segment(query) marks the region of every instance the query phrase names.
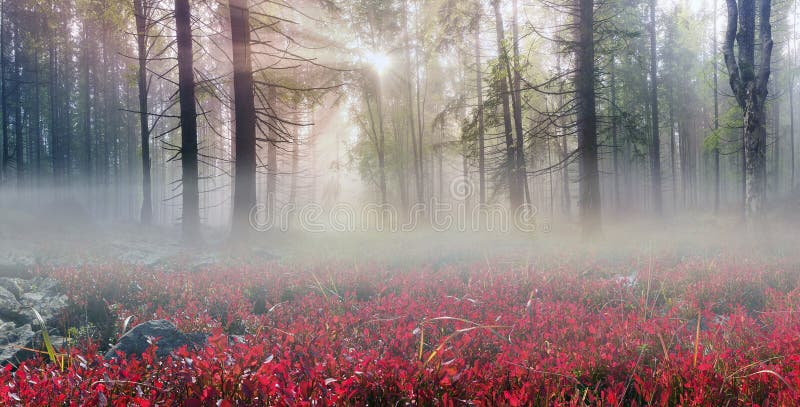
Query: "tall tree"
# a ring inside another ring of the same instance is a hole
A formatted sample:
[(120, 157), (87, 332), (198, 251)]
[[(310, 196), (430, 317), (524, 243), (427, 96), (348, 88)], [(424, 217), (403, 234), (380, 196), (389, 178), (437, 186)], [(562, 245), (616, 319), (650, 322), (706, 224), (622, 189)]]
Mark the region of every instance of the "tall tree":
[(713, 28), (712, 39), (713, 48), (712, 52), (713, 70), (713, 92), (714, 114), (714, 131), (717, 138), (713, 148), (714, 172), (714, 211), (719, 212), (720, 194), (720, 153), (718, 136), (719, 128), (719, 107), (718, 76), (718, 50), (717, 37), (718, 33), (717, 24), (717, 0), (714, 0), (713, 16)]
[(235, 131), (234, 143), (235, 159), (235, 176), (232, 235), (237, 236), (245, 236), (250, 229), (249, 218), (250, 211), (256, 205), (256, 114), (254, 102), (253, 73), (250, 46), (250, 14), (247, 0), (230, 0), (230, 23), (233, 48)]
[[(765, 104), (768, 93), (768, 85), (773, 44), (770, 21), (771, 0), (759, 0), (759, 27), (760, 59), (757, 64), (755, 52), (756, 4), (754, 0), (738, 0), (726, 0), (728, 19), (723, 49), (724, 59), (729, 75), (729, 82), (737, 102), (743, 113), (744, 129), (745, 189), (745, 217), (750, 220), (763, 216), (766, 191), (766, 125)], [(735, 44), (738, 45), (738, 55), (734, 53)]]
[(175, 15), (178, 55), (179, 92), (180, 110), (181, 145), (180, 149), (182, 174), (182, 226), (184, 239), (190, 241), (199, 239), (200, 226), (199, 205), (198, 167), (197, 118), (195, 99), (195, 85), (193, 67), (193, 53), (191, 19), (191, 12), (189, 0), (175, 0)]
[(6, 1), (4, 0), (0, 4), (0, 109), (2, 109), (2, 154), (0, 168), (0, 180), (4, 181), (8, 173), (9, 153), (9, 133), (7, 93), (6, 82), (6, 24)]
[(38, 44), (33, 44), (33, 59), (29, 62), (33, 65), (32, 69), (33, 75), (32, 84), (33, 100), (33, 110), (30, 127), (33, 138), (34, 160), (34, 171), (35, 179), (33, 180), (35, 186), (40, 186), (41, 174), (42, 166), (41, 162), (42, 154), (42, 139), (41, 116), (41, 102), (39, 49)]
[(482, 14), (481, 9), (481, 1), (476, 1), (476, 9), (474, 39), (476, 82), (477, 106), (478, 142), (479, 200), (479, 204), (486, 204), (486, 181), (485, 150), (485, 132), (484, 111), (483, 88), (483, 75), (481, 63), (480, 23)]
[(650, 18), (649, 30), (650, 32), (650, 95), (651, 123), (652, 137), (650, 143), (650, 152), (652, 195), (655, 214), (661, 214), (662, 210), (662, 194), (661, 177), (660, 154), (659, 122), (657, 69), (658, 63), (657, 57), (656, 40), (656, 0), (650, 0), (649, 8)]
[(516, 137), (515, 142), (516, 163), (515, 168), (517, 176), (517, 182), (523, 190), (525, 202), (530, 203), (531, 198), (528, 188), (526, 163), (525, 156), (522, 106), (521, 89), (520, 55), (519, 44), (518, 11), (518, 0), (512, 0), (512, 52), (513, 63), (506, 59), (508, 69), (513, 69), (513, 76), (510, 71), (508, 76), (513, 88), (512, 103), (514, 111), (514, 125)]
[(19, 27), (16, 27), (14, 34), (14, 73), (16, 84), (14, 93), (15, 99), (14, 119), (15, 129), (15, 147), (14, 158), (16, 170), (17, 189), (22, 189), (24, 182), (25, 160), (23, 152), (24, 143), (22, 133), (22, 94), (21, 90), (23, 78), (22, 71), (22, 52), (21, 39)]
[(790, 189), (793, 190), (795, 186), (795, 112), (794, 103), (795, 81), (795, 71), (798, 60), (798, 48), (796, 42), (797, 38), (796, 34), (797, 26), (797, 1), (793, 1), (793, 14), (791, 41), (791, 51), (789, 56), (793, 67), (790, 71), (789, 76), (789, 98), (790, 104), (789, 108), (790, 126), (790, 156), (791, 174)]
[[(498, 92), (502, 103), (503, 129), (506, 145), (506, 166), (508, 185), (510, 197), (510, 205), (513, 210), (517, 208), (523, 204), (523, 191), (520, 187), (518, 173), (518, 157), (513, 132), (511, 104), (509, 94), (509, 82), (510, 77), (509, 72), (504, 72), (499, 75), (498, 82)], [(492, 3), (495, 15), (498, 55), (504, 68), (508, 68), (508, 54), (505, 48), (505, 34), (501, 9), (501, 0), (493, 0)]]
[(408, 25), (408, 11), (409, 5), (407, 0), (404, 0), (402, 10), (402, 20), (404, 47), (405, 71), (406, 77), (407, 107), (406, 111), (411, 140), (412, 152), (414, 160), (413, 172), (414, 174), (417, 202), (421, 202), (424, 200), (422, 179), (421, 172), (421, 145), (418, 146), (416, 134), (417, 130), (414, 114), (414, 104), (412, 72), (411, 47), (410, 31)]
[(612, 147), (612, 155), (614, 175), (614, 204), (616, 209), (619, 210), (621, 202), (620, 196), (619, 173), (619, 165), (618, 154), (619, 150), (618, 139), (618, 123), (617, 108), (616, 77), (615, 66), (616, 62), (614, 56), (611, 56), (610, 67), (610, 92), (611, 96), (610, 105), (611, 127)]
[(138, 55), (138, 72), (137, 77), (139, 109), (140, 140), (142, 163), (142, 191), (143, 197), (140, 215), (141, 222), (148, 225), (152, 220), (151, 173), (151, 164), (149, 143), (150, 137), (150, 132), (148, 102), (148, 78), (147, 71), (148, 49), (147, 45), (152, 6), (149, 0), (133, 0), (136, 28), (136, 35)]
[(91, 117), (90, 66), (89, 31), (89, 23), (87, 18), (82, 22), (80, 67), (81, 85), (80, 96), (82, 109), (81, 116), (81, 131), (83, 135), (83, 165), (82, 174), (87, 188), (92, 188), (92, 169), (93, 171), (92, 158)]
[(575, 84), (579, 159), (580, 221), (584, 235), (589, 236), (595, 235), (600, 232), (601, 218), (601, 207), (598, 160), (596, 103), (595, 98), (595, 62), (594, 25), (594, 0), (576, 0), (578, 22), (577, 22), (576, 63)]

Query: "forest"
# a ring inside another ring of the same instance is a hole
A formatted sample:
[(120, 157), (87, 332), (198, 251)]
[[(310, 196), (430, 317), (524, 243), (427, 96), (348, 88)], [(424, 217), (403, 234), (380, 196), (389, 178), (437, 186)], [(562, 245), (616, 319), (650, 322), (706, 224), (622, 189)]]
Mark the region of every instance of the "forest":
[(187, 237), (198, 237), (201, 225), (232, 229), (233, 236), (248, 232), (251, 212), (271, 217), (288, 207), (376, 204), (405, 220), (415, 214), (409, 209), (421, 204), (420, 219), (430, 218), (434, 202), (464, 206), (468, 213), (497, 206), (511, 212), (523, 206), (543, 224), (579, 224), (587, 235), (601, 231), (601, 218), (656, 217), (692, 212), (756, 218), (790, 198), (796, 185), (794, 80), (797, 64), (795, 2), (652, 1), (610, 0), (601, 2), (415, 1), (222, 2), (106, 1), (17, 1), (2, 4), (2, 201), (20, 206), (70, 206), (95, 219), (181, 226)]
[(796, 74), (800, 72), (797, 0), (0, 0), (0, 406), (364, 406), (368, 405), (479, 406), (800, 406), (800, 258), (797, 254), (800, 200), (795, 164)]

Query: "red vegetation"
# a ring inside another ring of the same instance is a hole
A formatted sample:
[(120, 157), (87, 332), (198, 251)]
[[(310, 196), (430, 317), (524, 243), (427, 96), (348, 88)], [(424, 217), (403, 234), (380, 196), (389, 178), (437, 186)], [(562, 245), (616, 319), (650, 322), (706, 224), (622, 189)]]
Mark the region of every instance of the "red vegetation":
[[(211, 332), (207, 347), (199, 352), (183, 349), (158, 362), (153, 349), (136, 359), (105, 361), (94, 343), (72, 347), (65, 369), (44, 359), (29, 360), (14, 370), (8, 365), (0, 374), (0, 404), (25, 406), (90, 405), (104, 406), (157, 405), (212, 406), (275, 405), (582, 405), (795, 405), (800, 398), (800, 273), (796, 268), (741, 262), (694, 262), (615, 265), (577, 264), (548, 268), (474, 265), (389, 271), (375, 266), (314, 268), (241, 266), (185, 272), (160, 271), (146, 268), (88, 266), (47, 271), (64, 282), (73, 300), (80, 303), (89, 292), (101, 293), (114, 310), (119, 324), (133, 314), (135, 323), (158, 318), (170, 319), (182, 330)], [(229, 334), (244, 334), (244, 344), (230, 339)]]

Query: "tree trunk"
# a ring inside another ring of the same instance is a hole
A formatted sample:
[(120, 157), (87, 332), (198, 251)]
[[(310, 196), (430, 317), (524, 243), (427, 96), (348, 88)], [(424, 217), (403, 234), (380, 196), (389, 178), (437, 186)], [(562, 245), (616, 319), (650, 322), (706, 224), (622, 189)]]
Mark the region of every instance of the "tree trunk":
[(516, 145), (515, 147), (516, 159), (517, 183), (523, 188), (525, 202), (531, 205), (531, 197), (528, 190), (527, 177), (527, 173), (524, 146), (524, 134), (522, 120), (521, 79), (519, 60), (520, 56), (519, 47), (518, 18), (518, 0), (512, 0), (512, 18), (513, 64), (506, 60), (508, 68), (513, 67), (513, 76), (509, 75), (510, 80), (513, 80), (513, 87), (512, 102), (514, 114), (514, 122), (516, 137)]
[(610, 80), (610, 89), (611, 97), (610, 106), (612, 142), (614, 178), (614, 190), (615, 194), (614, 199), (616, 210), (619, 210), (621, 201), (620, 196), (619, 171), (618, 158), (619, 145), (618, 144), (618, 130), (616, 102), (615, 58), (612, 55), (611, 59)]
[(143, 197), (140, 215), (141, 222), (146, 225), (152, 222), (151, 175), (151, 166), (149, 142), (150, 135), (148, 101), (147, 70), (147, 39), (149, 11), (149, 7), (145, 8), (143, 2), (148, 0), (134, 0), (135, 16), (137, 32), (138, 62), (138, 95), (139, 109), (140, 141), (142, 160), (142, 189)]
[[(113, 102), (109, 88), (111, 81), (109, 72), (111, 68), (109, 53), (110, 44), (107, 38), (109, 30), (106, 23), (101, 27), (102, 35), (101, 43), (102, 49), (102, 70), (101, 81), (102, 87), (100, 93), (102, 97), (99, 109), (102, 122), (102, 126), (98, 128), (96, 135), (97, 150), (96, 171), (98, 184), (102, 185), (101, 195), (98, 201), (103, 215), (107, 216), (109, 209), (109, 191), (111, 150), (109, 144), (109, 138), (112, 136), (110, 132), (110, 123), (112, 114), (110, 106)], [(97, 115), (94, 120), (98, 120)]]
[(267, 179), (266, 184), (267, 200), (266, 204), (268, 216), (274, 216), (276, 209), (278, 164), (277, 159), (277, 147), (274, 141), (267, 141)]
[(0, 5), (0, 107), (2, 110), (2, 164), (0, 167), (0, 180), (4, 181), (8, 174), (9, 152), (9, 134), (8, 111), (6, 80), (6, 30), (5, 19), (6, 15), (5, 6), (5, 0)]
[(58, 81), (56, 68), (57, 58), (54, 43), (50, 40), (48, 54), (49, 70), (48, 74), (49, 76), (48, 86), (49, 84), (49, 113), (50, 117), (49, 132), (49, 141), (51, 157), (51, 163), (53, 174), (54, 186), (61, 185), (61, 176), (63, 173), (59, 165), (59, 149), (59, 141), (57, 135), (57, 125), (59, 121), (58, 117), (57, 82)]
[[(520, 186), (517, 172), (518, 156), (515, 150), (515, 143), (513, 133), (513, 126), (512, 122), (508, 83), (510, 77), (507, 71), (504, 76), (499, 79), (499, 94), (502, 102), (503, 122), (504, 133), (506, 145), (506, 162), (507, 180), (510, 197), (510, 206), (513, 211), (523, 204), (523, 192)], [(505, 37), (501, 10), (500, 5), (500, 0), (493, 0), (493, 4), (496, 26), (497, 45), (499, 57), (504, 65), (508, 66), (508, 56), (504, 46), (504, 41)]]
[(198, 174), (198, 156), (195, 96), (195, 88), (193, 66), (191, 15), (189, 0), (175, 0), (175, 16), (178, 54), (179, 87), (181, 139), (182, 195), (182, 226), (184, 239), (190, 241), (199, 239), (200, 226), (199, 205)]
[[(419, 157), (418, 156), (419, 176), (419, 194), (422, 198), (421, 201), (425, 201), (425, 176), (423, 138), (424, 137), (425, 123), (424, 102), (422, 96), (420, 66), (422, 64), (421, 51), (418, 47), (415, 47), (416, 62), (415, 67), (415, 87), (416, 91), (417, 123), (418, 146), (417, 146)], [(415, 37), (418, 44), (421, 36), (420, 30), (419, 17), (415, 21)]]
[(35, 182), (36, 187), (40, 186), (41, 178), (41, 158), (42, 140), (41, 127), (41, 94), (39, 76), (40, 78), (39, 55), (38, 48), (34, 48), (33, 63), (33, 90), (34, 102), (32, 124), (33, 127), (32, 132), (34, 140)]
[[(762, 217), (765, 203), (766, 185), (766, 118), (764, 109), (768, 91), (767, 85), (771, 71), (770, 66), (773, 44), (770, 21), (771, 0), (761, 0), (758, 8), (760, 12), (759, 42), (761, 46), (761, 59), (756, 73), (755, 48), (755, 29), (756, 13), (755, 0), (739, 0), (738, 9), (736, 0), (727, 0), (728, 24), (725, 38), (724, 51), (725, 62), (730, 76), (730, 84), (739, 105), (743, 109), (744, 132), (745, 186), (745, 215), (749, 222)], [(738, 61), (734, 55), (734, 39), (738, 45)]]
[[(563, 162), (561, 170), (562, 176), (562, 195), (563, 211), (567, 218), (571, 218), (571, 210), (572, 204), (571, 199), (569, 173), (569, 156), (566, 127), (568, 127), (566, 115), (562, 114), (559, 118), (562, 135), (560, 137), (560, 155)], [(559, 104), (562, 108), (565, 106), (564, 89), (564, 82), (559, 83)], [(561, 53), (556, 53), (556, 64), (559, 75), (561, 75)]]
[(247, 0), (232, 0), (230, 4), (230, 15), (233, 55), (234, 81), (235, 123), (235, 169), (234, 173), (235, 177), (232, 232), (232, 236), (245, 236), (251, 228), (249, 221), (252, 208), (256, 205), (256, 146), (255, 127), (256, 117), (254, 99), (253, 74), (250, 47), (250, 36), (249, 11)]
[[(63, 63), (59, 64), (62, 70), (61, 77), (62, 75), (63, 91), (62, 89), (63, 98), (60, 104), (63, 110), (61, 115), (62, 139), (62, 149), (61, 153), (62, 167), (64, 170), (65, 186), (69, 187), (72, 180), (72, 138), (73, 134), (72, 117), (72, 95), (74, 82), (75, 78), (72, 77), (73, 69), (71, 65), (73, 59), (71, 39), (68, 39), (66, 48), (63, 53)], [(68, 32), (68, 28), (65, 27), (64, 33)]]
[(655, 16), (656, 0), (650, 0), (650, 68), (651, 86), (650, 93), (652, 137), (650, 144), (651, 177), (653, 202), (655, 213), (659, 215), (662, 213), (662, 194), (661, 177), (660, 154), (659, 121), (658, 100), (657, 61), (656, 38), (656, 23)]
[[(299, 147), (300, 143), (299, 136), (299, 129), (296, 129), (292, 138), (291, 165), (290, 173), (291, 173), (288, 203), (292, 205), (296, 204), (297, 197), (299, 170)], [(295, 117), (295, 122), (298, 122), (297, 117)]]
[(379, 173), (379, 183), (381, 199), (381, 204), (383, 205), (387, 204), (387, 189), (385, 167), (385, 140), (384, 127), (382, 91), (383, 84), (381, 77), (376, 77), (376, 107), (378, 119), (379, 130), (377, 146)]
[(714, 119), (714, 131), (717, 139), (713, 149), (714, 171), (714, 211), (716, 214), (719, 210), (720, 198), (720, 165), (719, 132), (718, 75), (718, 67), (717, 54), (718, 50), (717, 39), (717, 15), (718, 9), (717, 4), (717, 0), (714, 0), (713, 25), (714, 26), (712, 38), (713, 38), (713, 50), (712, 54), (713, 66), (713, 81)]
[[(795, 183), (795, 132), (794, 128), (795, 114), (794, 103), (795, 81), (795, 76), (794, 69), (790, 70), (789, 83), (790, 111), (790, 151), (791, 177), (790, 190), (794, 191)], [(794, 2), (793, 24), (792, 29), (792, 43), (796, 44), (797, 2)], [(794, 66), (797, 67), (797, 45), (794, 46), (794, 51), (791, 56)]]
[[(477, 104), (478, 144), (479, 196), (479, 204), (486, 205), (486, 182), (485, 159), (485, 132), (484, 113), (483, 90), (483, 79), (481, 61), (480, 32), (480, 25), (481, 13), (479, 11), (476, 17), (475, 38), (474, 37), (476, 80)], [(477, 2), (477, 6), (480, 7), (481, 3)]]
[(82, 91), (82, 97), (84, 110), (83, 115), (83, 124), (82, 129), (83, 133), (84, 161), (84, 176), (87, 189), (91, 189), (93, 185), (92, 178), (93, 167), (92, 158), (91, 115), (90, 82), (90, 58), (88, 24), (85, 20), (83, 26), (82, 51), (82, 68), (81, 66), (83, 80)]
[[(277, 140), (272, 140), (267, 136), (267, 163), (266, 192), (266, 209), (269, 220), (273, 220), (276, 212), (277, 192), (278, 161), (277, 152)], [(268, 88), (266, 92), (269, 104), (273, 106), (277, 105), (277, 95), (274, 88)]]
[(576, 73), (575, 82), (577, 114), (578, 148), (580, 155), (579, 163), (580, 211), (580, 221), (584, 235), (590, 237), (599, 233), (601, 221), (601, 201), (600, 196), (597, 141), (597, 128), (595, 92), (594, 62), (595, 54), (593, 33), (594, 15), (594, 0), (578, 0), (578, 39), (576, 49)]
[(420, 173), (419, 156), (421, 152), (418, 150), (416, 132), (416, 124), (414, 116), (414, 105), (411, 66), (411, 56), (410, 33), (408, 29), (408, 1), (404, 0), (403, 7), (402, 18), (404, 42), (405, 64), (407, 89), (407, 118), (410, 131), (412, 150), (414, 161), (414, 176), (417, 202), (422, 202), (424, 199), (422, 182)]
[(790, 148), (789, 155), (790, 153), (791, 176), (790, 189), (793, 190), (795, 186), (795, 122), (794, 95), (794, 78), (792, 73), (790, 80), (789, 90), (790, 106)]
[(23, 148), (24, 144), (22, 133), (22, 102), (21, 91), (23, 79), (22, 74), (22, 64), (21, 60), (22, 52), (19, 29), (16, 28), (14, 38), (15, 47), (14, 54), (14, 68), (17, 85), (15, 88), (15, 136), (15, 149), (14, 158), (16, 170), (17, 184), (18, 191), (24, 186), (24, 180), (25, 164)]
[(675, 103), (672, 86), (670, 86), (668, 90), (669, 115), (670, 147), (671, 177), (672, 181), (673, 211), (677, 213), (677, 163), (675, 153)]
[(774, 101), (773, 110), (773, 118), (774, 135), (773, 154), (774, 188), (774, 195), (776, 198), (780, 196), (780, 168), (781, 170), (780, 161), (780, 143), (781, 139), (780, 134), (780, 100), (777, 96)]

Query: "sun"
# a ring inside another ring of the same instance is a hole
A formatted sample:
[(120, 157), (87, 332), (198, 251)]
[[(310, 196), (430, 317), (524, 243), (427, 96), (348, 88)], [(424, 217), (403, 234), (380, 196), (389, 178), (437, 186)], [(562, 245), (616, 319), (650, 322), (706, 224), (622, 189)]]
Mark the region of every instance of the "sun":
[(382, 74), (389, 68), (391, 64), (391, 60), (389, 56), (385, 53), (380, 51), (366, 51), (363, 56), (366, 63), (370, 65), (378, 74)]

